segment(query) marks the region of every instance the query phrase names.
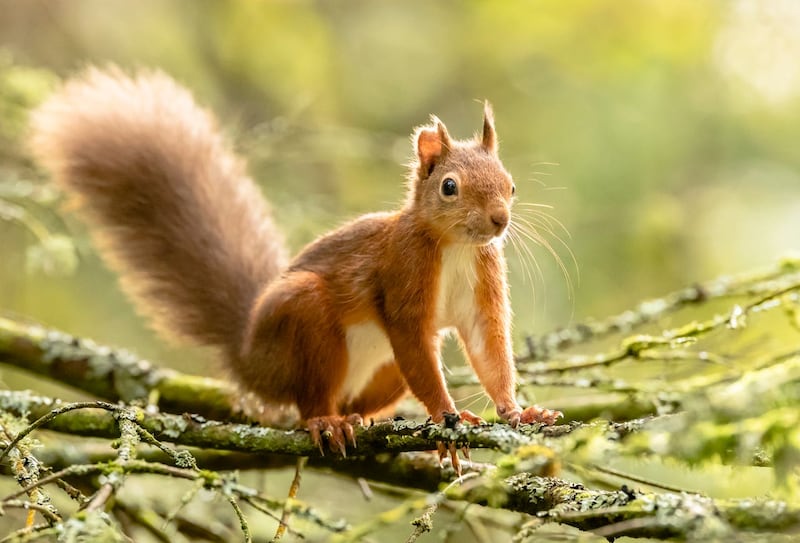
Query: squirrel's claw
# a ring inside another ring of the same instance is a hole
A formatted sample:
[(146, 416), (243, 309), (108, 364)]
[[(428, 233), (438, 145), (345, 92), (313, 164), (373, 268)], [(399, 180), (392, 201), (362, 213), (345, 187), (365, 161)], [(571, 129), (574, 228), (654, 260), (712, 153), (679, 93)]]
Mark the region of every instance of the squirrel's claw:
[(358, 414), (351, 414), (353, 415), (346, 416), (342, 426), (345, 435), (348, 441), (352, 446), (353, 448), (357, 448), (357, 443), (355, 435), (354, 426), (363, 426), (363, 418)]
[(307, 428), (310, 434), (311, 439), (314, 444), (318, 447), (322, 456), (324, 456), (324, 449), (322, 443), (322, 438), (321, 434), (322, 430), (322, 422), (318, 419), (310, 419), (307, 423)]
[(457, 450), (456, 443), (452, 441), (448, 442), (437, 442), (437, 446), (439, 457), (439, 463), (441, 468), (444, 458), (449, 455), (453, 468), (455, 471), (457, 476), (461, 476), (462, 472), (460, 460), (459, 461)]
[(328, 416), (314, 417), (307, 420), (307, 427), (309, 431), (312, 442), (318, 446), (322, 455), (324, 455), (323, 441), (326, 440), (331, 451), (346, 457), (346, 448), (348, 441), (354, 448), (357, 447), (354, 426), (364, 424), (360, 415), (354, 414), (347, 416), (336, 415)]
[[(461, 463), (458, 457), (458, 449), (455, 441), (437, 442), (440, 467), (445, 457), (449, 455), (453, 467), (458, 477), (462, 475)], [(482, 418), (468, 410), (464, 410), (457, 414), (444, 414), (444, 422), (445, 426), (452, 428), (458, 423), (465, 422), (475, 426), (486, 423)], [(464, 457), (468, 462), (471, 462), (468, 445), (462, 445), (461, 450)]]

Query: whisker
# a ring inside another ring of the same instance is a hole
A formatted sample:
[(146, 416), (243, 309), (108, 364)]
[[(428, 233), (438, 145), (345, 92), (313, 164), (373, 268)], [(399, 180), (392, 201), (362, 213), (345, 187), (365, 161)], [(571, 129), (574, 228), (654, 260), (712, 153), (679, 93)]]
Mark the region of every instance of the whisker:
[[(572, 252), (569, 246), (562, 238), (546, 225), (542, 224), (535, 220), (535, 226), (522, 217), (518, 217), (518, 223), (520, 230), (525, 231), (536, 237), (543, 237), (538, 233), (541, 230), (553, 237), (561, 246), (563, 246), (568, 253)], [(577, 263), (573, 254), (571, 254), (571, 259), (577, 271)]]
[(534, 207), (541, 208), (554, 209), (554, 206), (548, 204), (536, 203), (523, 202), (519, 202), (515, 204), (515, 207), (518, 206)]
[(524, 207), (521, 209), (516, 210), (520, 216), (535, 217), (539, 218), (553, 227), (566, 230), (560, 222), (554, 216), (540, 208)]
[[(528, 255), (528, 259), (530, 263), (532, 263), (535, 274), (538, 278), (543, 287), (545, 283), (545, 276), (544, 272), (535, 255), (532, 249), (522, 240), (520, 231), (517, 236), (520, 236), (520, 242), (524, 248), (525, 253)], [(544, 289), (545, 295), (548, 290)]]
[(537, 183), (541, 186), (543, 190), (546, 190), (547, 186), (547, 184), (542, 180), (536, 177), (530, 177), (529, 180)]
[[(531, 218), (533, 224), (523, 217), (517, 217), (520, 223), (531, 230), (538, 233), (540, 229), (551, 236), (562, 246), (569, 252), (571, 252), (569, 245), (547, 224), (540, 221), (535, 218)], [(577, 269), (577, 263), (575, 260), (574, 255), (572, 255), (573, 265), (574, 263)], [(565, 232), (569, 239), (571, 239), (569, 232)]]
[[(527, 260), (527, 264), (532, 266), (537, 279), (541, 280), (542, 286), (544, 283), (544, 275), (532, 251), (521, 237), (518, 225), (514, 233), (518, 241), (518, 243), (521, 248), (523, 254)], [(532, 280), (532, 286), (535, 286), (533, 279)]]
[(531, 166), (535, 167), (540, 165), (551, 166), (560, 166), (560, 163), (551, 162), (543, 161), (539, 161), (531, 164)]
[(523, 273), (523, 280), (528, 282), (532, 289), (534, 304), (536, 299), (536, 292), (535, 283), (530, 270), (531, 265), (529, 260), (531, 257), (530, 250), (520, 239), (518, 233), (514, 231), (512, 226), (508, 233), (512, 245), (522, 267)]
[(515, 253), (522, 268), (523, 276), (523, 281), (530, 285), (533, 295), (534, 303), (536, 298), (536, 287), (533, 276), (531, 272), (531, 266), (528, 255), (524, 251), (527, 249), (521, 241), (518, 234), (510, 230), (509, 234)]
[(543, 217), (534, 216), (526, 217), (522, 215), (517, 215), (513, 218), (517, 219), (518, 224), (524, 225), (531, 229), (536, 230), (534, 231), (542, 230), (549, 234), (556, 235), (552, 225)]
[(462, 401), (471, 401), (470, 405), (476, 401), (482, 399), (482, 397), (485, 397), (485, 393), (482, 389), (475, 392), (459, 398)]
[[(571, 235), (566, 227), (559, 219), (548, 213), (544, 211), (537, 209), (531, 209), (530, 208), (522, 210), (527, 213), (541, 218), (549, 224), (554, 224), (557, 226), (571, 239)], [(552, 206), (549, 207), (552, 209)]]
[(487, 411), (491, 402), (491, 398), (487, 397), (489, 396), (487, 394), (483, 409), (482, 410), (483, 412)]
[[(561, 237), (550, 229), (546, 231), (554, 237), (567, 252), (568, 255), (575, 270), (576, 276), (576, 281), (580, 282), (580, 267), (574, 253), (568, 243), (561, 238)], [(551, 217), (564, 232), (568, 239), (572, 238), (571, 234), (561, 222), (556, 219)], [(516, 217), (522, 219), (523, 224), (524, 222), (529, 227), (535, 229), (530, 223), (528, 223), (524, 217)], [(530, 217), (531, 219), (535, 219), (534, 217)]]
[(468, 400), (466, 404), (462, 404), (464, 409), (474, 409), (473, 405), (475, 405), (484, 399), (484, 405), (482, 410), (478, 410), (479, 413), (487, 410), (491, 400), (482, 389), (478, 392), (461, 399), (460, 403), (464, 401), (464, 400)]
[[(544, 285), (544, 273), (530, 248), (521, 237), (521, 232), (519, 225), (512, 223), (512, 230), (517, 242), (516, 247), (519, 249), (520, 261), (523, 265), (523, 269), (527, 272), (531, 282), (531, 286), (534, 287), (533, 296), (535, 302), (536, 296), (535, 281), (530, 272), (533, 268), (535, 277), (540, 280), (541, 284)], [(543, 289), (546, 297), (547, 290)]]
[[(566, 281), (568, 292), (568, 296), (570, 300), (574, 300), (574, 285), (567, 268), (563, 260), (547, 239), (543, 237), (536, 231), (529, 231), (524, 228), (521, 223), (517, 223), (517, 231), (532, 242), (544, 248), (549, 252), (560, 269)], [(571, 250), (566, 246), (576, 267), (577, 269), (577, 263)]]

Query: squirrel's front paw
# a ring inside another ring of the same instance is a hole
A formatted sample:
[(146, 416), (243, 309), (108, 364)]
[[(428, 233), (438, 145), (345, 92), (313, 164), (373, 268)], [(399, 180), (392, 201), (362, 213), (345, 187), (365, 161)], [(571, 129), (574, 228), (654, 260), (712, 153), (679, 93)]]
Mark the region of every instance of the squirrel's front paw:
[(315, 417), (307, 419), (307, 427), (310, 433), (312, 441), (319, 447), (321, 454), (324, 454), (323, 442), (323, 437), (327, 439), (328, 445), (331, 451), (346, 456), (346, 444), (349, 442), (354, 449), (357, 445), (354, 430), (354, 426), (363, 426), (363, 420), (361, 416), (356, 414), (346, 416), (338, 415)]
[(547, 425), (553, 425), (558, 419), (563, 417), (563, 413), (559, 411), (539, 407), (534, 405), (523, 410), (520, 416), (519, 422), (523, 424), (541, 423)]
[(547, 425), (553, 425), (558, 419), (563, 417), (563, 413), (559, 411), (542, 408), (538, 406), (531, 406), (523, 410), (518, 408), (503, 412), (497, 410), (501, 417), (509, 423), (512, 427), (516, 428), (520, 423), (525, 424), (541, 423)]

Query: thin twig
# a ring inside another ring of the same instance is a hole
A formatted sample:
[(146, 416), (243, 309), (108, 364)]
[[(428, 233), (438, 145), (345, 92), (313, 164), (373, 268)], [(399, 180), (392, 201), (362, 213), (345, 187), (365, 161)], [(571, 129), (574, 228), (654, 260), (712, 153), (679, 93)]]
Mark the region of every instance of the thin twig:
[(52, 542), (56, 536), (61, 533), (61, 527), (57, 526), (52, 526), (49, 524), (43, 523), (34, 526), (21, 528), (8, 534), (0, 540), (0, 543), (26, 543), (38, 540), (46, 537), (50, 537)]
[(283, 536), (286, 530), (291, 512), (290, 504), (296, 497), (299, 489), (301, 477), (301, 473), (307, 461), (307, 457), (298, 457), (295, 472), (288, 494), (285, 507), (283, 509), (276, 533), (272, 541), (275, 542), (279, 541)]
[(0, 454), (0, 463), (7, 456), (8, 452), (24, 438), (36, 429), (46, 424), (62, 414), (79, 409), (97, 408), (109, 411), (115, 411), (120, 407), (100, 400), (91, 402), (77, 402), (68, 404), (52, 410), (47, 414), (41, 417), (27, 427), (16, 436)]
[(99, 510), (104, 508), (108, 500), (114, 494), (114, 486), (110, 483), (104, 483), (90, 500), (85, 509), (88, 512)]
[(74, 476), (76, 475), (83, 476), (102, 471), (102, 466), (95, 464), (86, 464), (82, 465), (74, 465), (52, 473), (23, 488), (22, 489), (7, 496), (3, 500), (4, 502), (22, 495), (37, 487), (57, 481), (67, 476)]
[(239, 521), (240, 527), (243, 533), (244, 537), (245, 543), (252, 543), (252, 538), (247, 520), (237, 502), (236, 498), (231, 495), (225, 496), (233, 509)]
[[(11, 469), (15, 476), (17, 483), (24, 488), (39, 481), (41, 463), (32, 455), (26, 442), (20, 439), (15, 448), (11, 449)], [(35, 487), (25, 492), (29, 498), (37, 505), (45, 508), (55, 515), (58, 515), (58, 511), (52, 502), (49, 495), (42, 490)], [(31, 509), (28, 514), (25, 525), (29, 527), (33, 526), (35, 521), (35, 510)], [(46, 517), (49, 522), (53, 522), (51, 518)], [(8, 432), (4, 428), (4, 432), (8, 437)]]
[(177, 450), (161, 442), (151, 433), (142, 427), (137, 425), (137, 431), (143, 441), (158, 448), (160, 450), (172, 458), (180, 468), (197, 468), (197, 464), (195, 459), (188, 451), (182, 450)]
[(556, 353), (588, 341), (600, 339), (618, 333), (628, 333), (645, 324), (650, 323), (688, 306), (701, 304), (710, 300), (729, 297), (739, 297), (754, 296), (775, 291), (777, 285), (795, 281), (800, 277), (800, 261), (796, 258), (781, 259), (773, 268), (764, 271), (733, 276), (725, 275), (697, 285), (687, 287), (658, 298), (644, 301), (634, 308), (600, 321), (592, 320), (571, 325), (537, 337), (526, 336), (527, 354), (517, 356), (517, 361), (541, 361), (549, 359)]
[(592, 464), (590, 468), (602, 473), (628, 480), (637, 483), (644, 484), (653, 488), (669, 492), (681, 493), (686, 492), (696, 492), (693, 490), (663, 483), (640, 476), (621, 471), (608, 467)]
[(62, 520), (61, 516), (55, 513), (47, 507), (33, 502), (18, 500), (9, 500), (2, 503), (3, 508), (19, 508), (27, 510), (34, 510), (42, 514), (43, 517), (55, 523)]

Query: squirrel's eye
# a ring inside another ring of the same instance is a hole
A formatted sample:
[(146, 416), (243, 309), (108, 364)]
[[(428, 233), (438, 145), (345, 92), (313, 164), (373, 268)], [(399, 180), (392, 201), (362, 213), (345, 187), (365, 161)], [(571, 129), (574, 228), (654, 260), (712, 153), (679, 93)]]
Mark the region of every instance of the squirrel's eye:
[(457, 184), (455, 180), (451, 178), (447, 178), (442, 182), (441, 191), (442, 195), (448, 197), (454, 196), (458, 194), (458, 189)]
[(514, 184), (512, 184), (512, 188), (511, 192), (512, 196), (514, 196), (516, 191), (516, 188)]

